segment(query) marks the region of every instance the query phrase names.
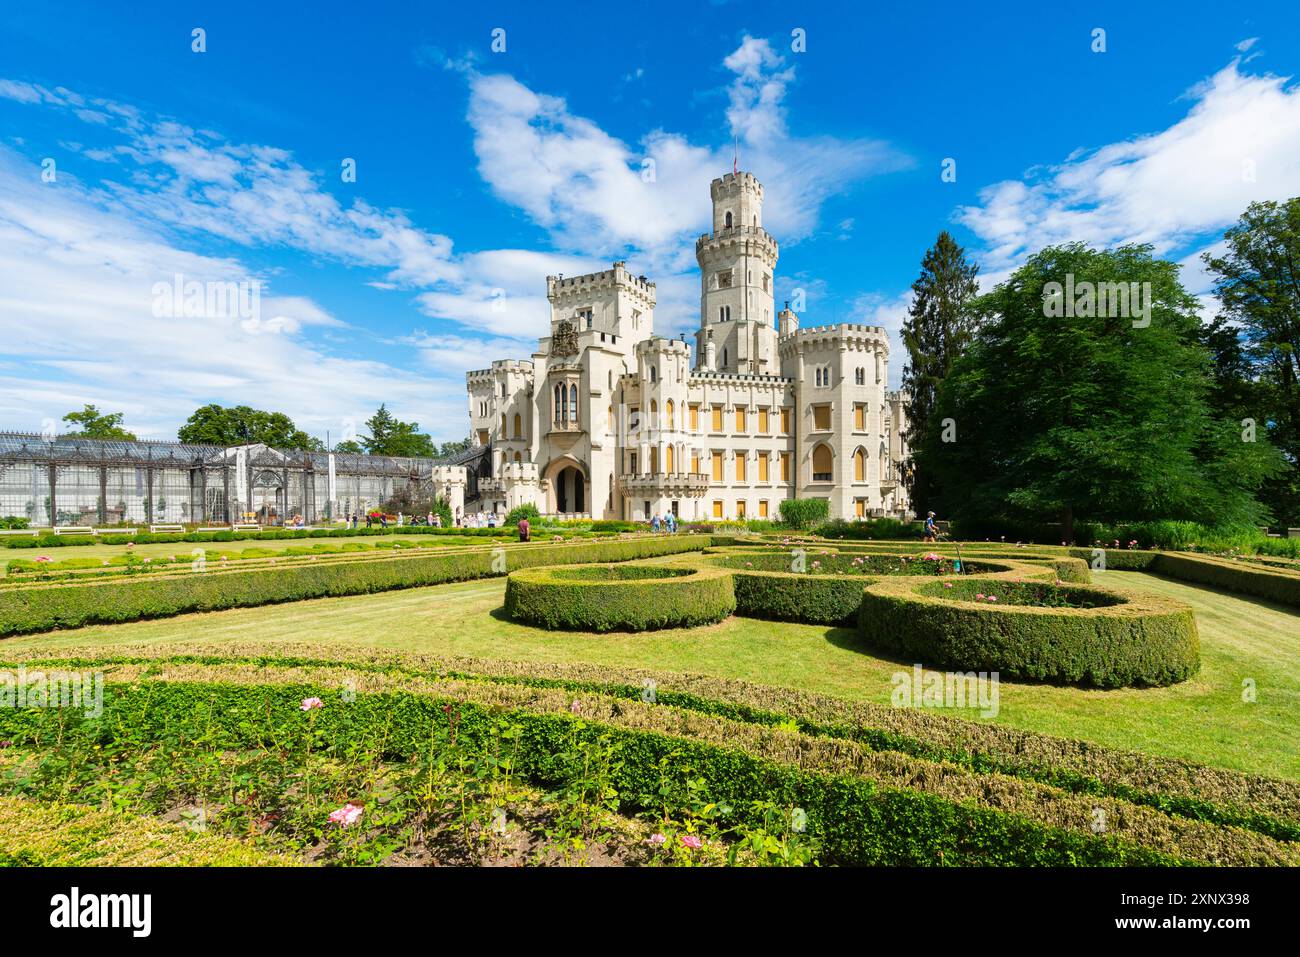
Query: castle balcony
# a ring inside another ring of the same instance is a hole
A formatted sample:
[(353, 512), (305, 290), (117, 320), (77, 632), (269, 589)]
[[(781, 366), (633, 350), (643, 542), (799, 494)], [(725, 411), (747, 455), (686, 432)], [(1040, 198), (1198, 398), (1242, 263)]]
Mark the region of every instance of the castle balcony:
[(707, 475), (692, 473), (652, 473), (621, 474), (617, 478), (617, 487), (626, 494), (643, 496), (677, 498), (698, 498), (704, 496), (709, 488), (710, 480)]
[(480, 478), (478, 482), (478, 489), (481, 496), (504, 496), (505, 492), (505, 484), (502, 480), (494, 478)]
[(720, 228), (712, 233), (701, 234), (697, 239), (696, 248), (697, 252), (706, 245), (712, 242), (723, 242), (743, 240), (756, 240), (772, 246), (774, 250), (780, 247), (774, 237), (763, 228), (749, 225), (736, 225), (736, 226)]

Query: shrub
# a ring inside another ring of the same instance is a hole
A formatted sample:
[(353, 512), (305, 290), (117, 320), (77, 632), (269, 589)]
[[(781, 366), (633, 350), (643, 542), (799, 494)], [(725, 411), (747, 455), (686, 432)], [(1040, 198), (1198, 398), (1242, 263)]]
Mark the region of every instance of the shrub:
[[(317, 694), (327, 702), (314, 718), (320, 734), (340, 749), (355, 749), (382, 735), (386, 757), (405, 758), (427, 746), (430, 728), (448, 720), (444, 709), (453, 709), (458, 735), (477, 746), (485, 745), (504, 717), (519, 726), (516, 770), (530, 780), (554, 784), (562, 770), (554, 757), (581, 742), (606, 741), (620, 758), (611, 768), (611, 784), (630, 807), (679, 806), (686, 798), (672, 782), (688, 774), (700, 793), (735, 805), (737, 818), (748, 824), (753, 802), (765, 800), (802, 808), (830, 863), (905, 865), (966, 864), (1144, 865), (1203, 862), (1239, 865), (1297, 863), (1296, 849), (1257, 833), (1174, 817), (1112, 797), (1070, 794), (1048, 785), (897, 754), (880, 754), (858, 744), (702, 715), (638, 701), (540, 688), (511, 688), (478, 682), (408, 682), (370, 678), (345, 708), (335, 707), (337, 671), (321, 670), (318, 684), (304, 684), (302, 672), (230, 674), (231, 684), (215, 683), (221, 669), (210, 668), (161, 680), (111, 682), (105, 689), (106, 720), (96, 726), (105, 744), (201, 734), (217, 748), (240, 750), (265, 740), (281, 740), (301, 725), (300, 699)], [(35, 708), (0, 712), (0, 732), (19, 745), (50, 739), (64, 716)], [(1092, 832), (1093, 809), (1103, 808), (1109, 825), (1105, 835)], [(84, 720), (75, 712), (65, 717), (70, 723)]]
[(505, 517), (501, 525), (508, 529), (514, 529), (521, 520), (528, 520), (531, 527), (539, 524), (542, 516), (536, 505), (530, 503), (520, 505), (511, 510)]
[(791, 498), (780, 502), (779, 515), (782, 525), (798, 529), (808, 529), (827, 520), (829, 513), (829, 500), (822, 498), (799, 499)]
[(1248, 565), (1239, 561), (1178, 554), (1158, 553), (1150, 569), (1156, 574), (1254, 596), (1294, 607), (1300, 607), (1300, 573), (1283, 569), (1275, 569), (1262, 565)]
[(917, 523), (885, 518), (850, 521), (838, 519), (821, 524), (815, 528), (814, 534), (829, 539), (868, 540), (897, 539), (920, 539), (923, 532), (923, 526)]
[(213, 570), (142, 576), (114, 580), (48, 584), (32, 583), (4, 590), (0, 608), (0, 636), (113, 622), (333, 596), (352, 595), (503, 575), (507, 570), (533, 566), (637, 559), (703, 549), (710, 540), (677, 535), (614, 541), (595, 541), (562, 545), (518, 545), (504, 550), (504, 568), (498, 570), (492, 550), (477, 549), (437, 554), (407, 554), (334, 562), (298, 563), (252, 569)]
[[(1180, 603), (1152, 596), (1123, 595), (1077, 585), (1067, 591), (1075, 596), (1093, 595), (1096, 602), (1113, 601), (1106, 608), (1008, 606), (953, 600), (941, 596), (945, 583), (919, 585), (906, 579), (881, 579), (864, 592), (859, 623), (861, 634), (870, 643), (932, 667), (998, 673), (1006, 677), (1108, 688), (1172, 684), (1190, 677), (1199, 669), (1199, 643), (1192, 609)], [(983, 585), (990, 590), (1013, 587), (1009, 581), (949, 581), (956, 595)]]
[(602, 632), (613, 631), (637, 631), (673, 627), (687, 627), (718, 622), (732, 613), (736, 606), (729, 575), (723, 571), (658, 565), (586, 565), (567, 568), (547, 568), (517, 571), (508, 576), (504, 609), (511, 618), (545, 628)]
[(866, 580), (855, 576), (812, 576), (788, 574), (748, 573), (737, 571), (732, 576), (737, 614), (758, 619), (840, 625), (853, 623), (858, 613)]

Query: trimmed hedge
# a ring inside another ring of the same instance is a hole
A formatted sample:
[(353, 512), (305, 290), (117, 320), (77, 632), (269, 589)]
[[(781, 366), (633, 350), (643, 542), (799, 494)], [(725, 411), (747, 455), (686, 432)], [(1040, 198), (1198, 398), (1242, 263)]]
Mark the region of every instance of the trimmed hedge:
[[(750, 802), (767, 800), (804, 809), (828, 863), (892, 865), (1146, 865), (1195, 863), (1295, 865), (1300, 858), (1295, 847), (1257, 833), (1176, 817), (1110, 797), (1071, 795), (1051, 786), (902, 755), (877, 753), (854, 743), (690, 713), (662, 705), (552, 689), (516, 688), (471, 681), (394, 679), (378, 674), (364, 676), (346, 703), (338, 690), (338, 669), (286, 671), (190, 667), (165, 670), (161, 680), (127, 668), (106, 690), (105, 717), (97, 724), (107, 744), (120, 734), (135, 740), (201, 733), (217, 747), (236, 750), (277, 735), (277, 727), (303, 720), (298, 703), (311, 694), (326, 700), (313, 717), (319, 732), (339, 748), (383, 742), (384, 757), (402, 759), (427, 746), (430, 726), (448, 720), (444, 708), (454, 708), (459, 739), (482, 747), (503, 717), (520, 726), (515, 766), (522, 776), (546, 785), (557, 781), (556, 755), (580, 742), (607, 741), (618, 750), (611, 781), (626, 806), (685, 805), (684, 787), (666, 786), (660, 762), (667, 762), (671, 782), (689, 776), (712, 799), (733, 804), (739, 820), (757, 824)], [(76, 711), (63, 717), (42, 708), (0, 713), (0, 730), (20, 748), (48, 740), (59, 722), (84, 720)], [(1097, 807), (1106, 815), (1106, 833), (1092, 832)]]
[(150, 818), (74, 805), (47, 805), (14, 797), (0, 797), (0, 866), (78, 867), (93, 866), (137, 867), (178, 866), (299, 866), (295, 860), (250, 847), (236, 840), (192, 831), (187, 825), (167, 823)]
[(1091, 570), (1087, 562), (1078, 558), (1053, 558), (1051, 564), (1056, 580), (1072, 583), (1087, 584), (1092, 581)]
[(860, 608), (863, 589), (871, 580), (857, 576), (803, 575), (737, 571), (731, 574), (737, 614), (758, 619), (837, 625), (853, 624)]
[(12, 652), (1, 660), (8, 666), (83, 668), (127, 664), (159, 665), (214, 664), (288, 668), (347, 668), (355, 673), (428, 678), (470, 679), (539, 688), (587, 691), (628, 700), (643, 700), (646, 678), (654, 679), (658, 704), (757, 725), (795, 724), (803, 734), (848, 739), (872, 748), (957, 764), (980, 773), (994, 771), (1044, 783), (1073, 793), (1112, 796), (1178, 816), (1246, 828), (1281, 840), (1300, 841), (1300, 783), (1201, 765), (912, 708), (898, 708), (729, 679), (596, 665), (584, 662), (518, 662), (326, 645), (207, 642), (164, 647), (145, 644), (78, 650), (75, 657), (58, 657), (39, 649)]
[[(858, 628), (867, 642), (928, 666), (966, 671), (997, 672), (1004, 677), (1108, 688), (1167, 685), (1187, 679), (1199, 669), (1199, 641), (1192, 609), (1180, 603), (1152, 596), (1123, 595), (1077, 585), (1067, 591), (1117, 603), (1108, 606), (1087, 608), (1016, 606), (957, 600), (929, 593), (942, 585), (917, 585), (915, 581), (882, 579), (867, 589), (863, 596)], [(961, 589), (981, 587), (991, 592), (1012, 587), (1007, 580), (960, 581)]]
[(726, 619), (736, 608), (730, 575), (723, 571), (659, 565), (586, 565), (515, 571), (508, 576), (505, 597), (505, 612), (513, 619), (549, 629), (593, 631), (638, 631), (709, 624)]
[[(501, 551), (478, 549), (431, 555), (408, 555), (245, 569), (226, 569), (121, 578), (109, 582), (37, 583), (4, 590), (0, 607), (0, 636), (160, 617), (190, 612), (253, 606), (315, 598), (345, 596), (505, 575), (509, 570), (535, 566), (633, 560), (704, 549), (710, 541), (706, 538), (665, 536), (561, 545), (514, 545)], [(498, 554), (504, 556), (504, 568), (499, 568)]]
[(1150, 570), (1159, 575), (1262, 598), (1293, 607), (1300, 607), (1300, 573), (1260, 566), (1252, 566), (1226, 559), (1214, 559), (1182, 553), (1159, 553)]

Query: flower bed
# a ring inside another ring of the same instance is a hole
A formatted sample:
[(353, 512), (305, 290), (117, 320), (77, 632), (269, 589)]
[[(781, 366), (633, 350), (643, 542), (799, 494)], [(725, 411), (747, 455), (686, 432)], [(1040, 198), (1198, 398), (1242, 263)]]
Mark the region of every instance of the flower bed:
[[(694, 801), (729, 806), (745, 826), (759, 825), (764, 805), (797, 808), (808, 833), (816, 836), (828, 864), (1139, 865), (1192, 863), (1294, 865), (1300, 861), (1294, 842), (1102, 793), (1070, 791), (1068, 787), (899, 752), (884, 753), (856, 742), (619, 695), (519, 682), (505, 682), (280, 664), (263, 660), (249, 663), (167, 663), (114, 667), (105, 692), (105, 718), (82, 732), (80, 716), (43, 709), (8, 709), (0, 715), (0, 733), (18, 749), (52, 749), (83, 740), (85, 761), (162, 740), (202, 741), (207, 749), (234, 755), (268, 741), (287, 742), (279, 761), (296, 759), (308, 737), (325, 741), (340, 759), (357, 754), (393, 761), (418, 760), (454, 720), (457, 741), (491, 756), (508, 747), (510, 766), (521, 779), (546, 785), (566, 779), (569, 757), (595, 756), (608, 771), (601, 780), (627, 809), (663, 807), (665, 816), (678, 815)], [(340, 827), (372, 827), (374, 795), (364, 793), (334, 800)], [(689, 791), (679, 785), (685, 775), (694, 783)], [(1106, 826), (1096, 830), (1099, 809)], [(321, 706), (303, 710), (315, 698)]]

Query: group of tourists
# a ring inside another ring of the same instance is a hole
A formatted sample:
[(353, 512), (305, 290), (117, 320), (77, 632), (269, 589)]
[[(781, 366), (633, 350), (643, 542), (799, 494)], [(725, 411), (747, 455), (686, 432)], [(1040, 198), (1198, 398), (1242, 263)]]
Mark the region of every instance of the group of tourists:
[(671, 511), (662, 517), (657, 512), (653, 517), (651, 524), (651, 531), (655, 533), (662, 531), (669, 533), (676, 533), (679, 527), (676, 517)]

